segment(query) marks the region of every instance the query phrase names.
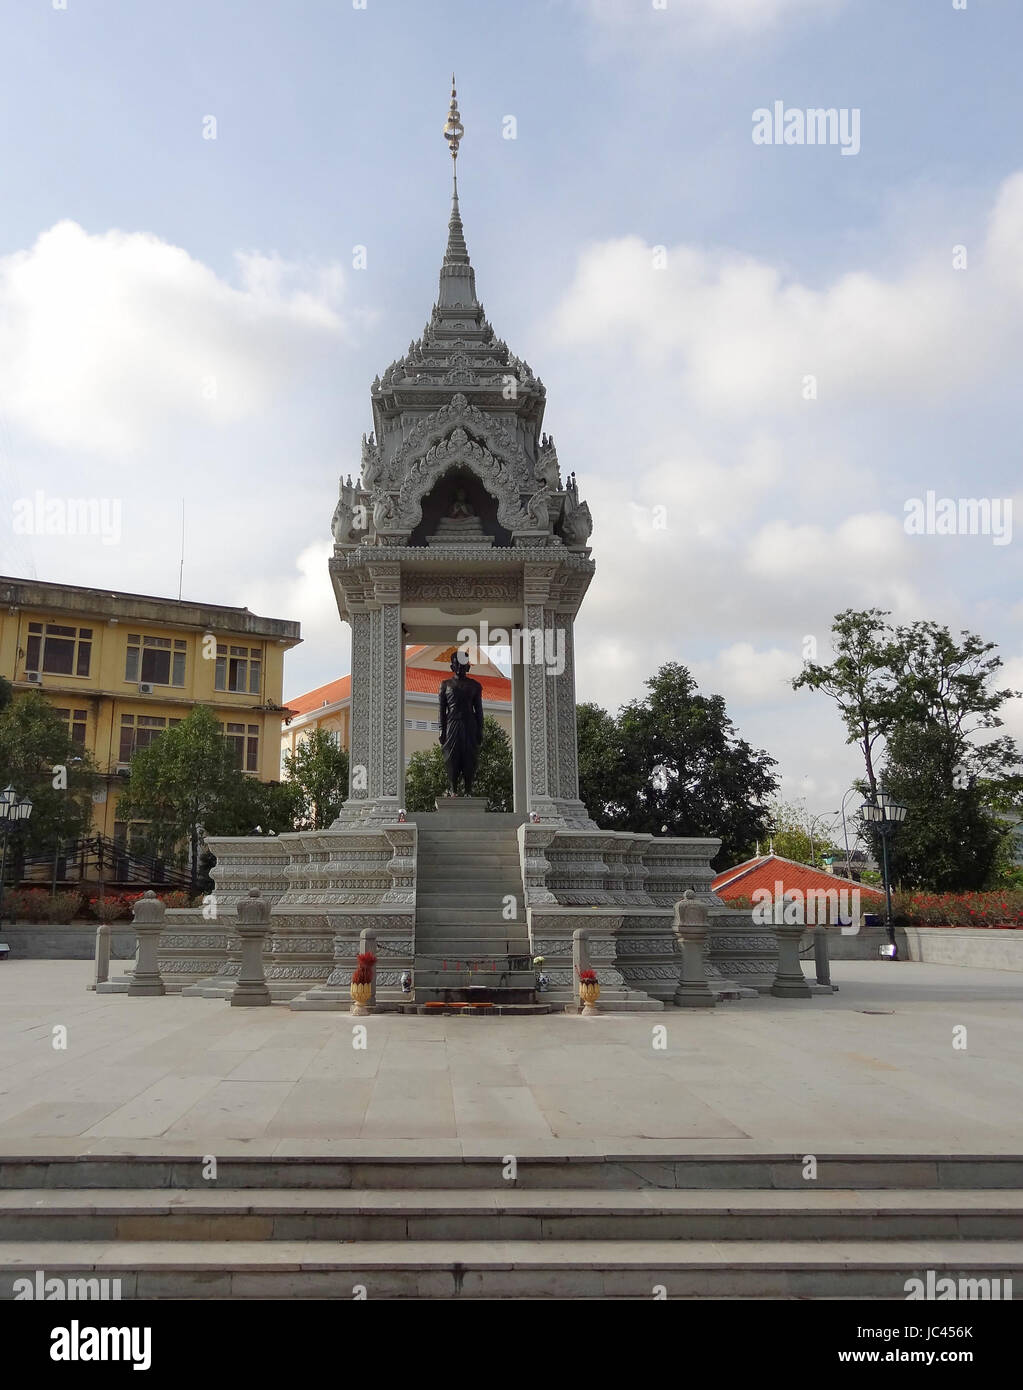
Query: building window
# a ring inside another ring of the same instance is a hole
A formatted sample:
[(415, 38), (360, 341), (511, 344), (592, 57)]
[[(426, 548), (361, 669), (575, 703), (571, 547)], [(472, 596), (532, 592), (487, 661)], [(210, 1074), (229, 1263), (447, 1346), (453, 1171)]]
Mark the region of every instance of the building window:
[(439, 721), (435, 721), (415, 719), (405, 719), (405, 728), (408, 730), (418, 730), (439, 731), (440, 726)]
[(215, 678), (215, 689), (219, 691), (258, 694), (260, 690), (261, 668), (261, 653), (259, 648), (249, 648), (242, 646), (229, 646), (218, 643)]
[(73, 743), (77, 746), (84, 747), (86, 742), (87, 716), (87, 710), (60, 708), (55, 708), (53, 712), (67, 723), (69, 735)]
[(120, 740), (118, 762), (129, 763), (134, 753), (149, 747), (166, 728), (178, 725), (182, 721), (165, 717), (127, 714), (122, 714), (121, 719)]
[(232, 749), (237, 767), (246, 772), (258, 772), (258, 764), (259, 726), (240, 723), (228, 723), (221, 726), (226, 740)]
[(26, 655), (26, 670), (58, 675), (88, 677), (90, 670), (92, 629), (37, 622), (29, 622)]
[(134, 683), (138, 682), (183, 687), (185, 683), (185, 672), (187, 644), (184, 640), (129, 634), (127, 640), (125, 680)]

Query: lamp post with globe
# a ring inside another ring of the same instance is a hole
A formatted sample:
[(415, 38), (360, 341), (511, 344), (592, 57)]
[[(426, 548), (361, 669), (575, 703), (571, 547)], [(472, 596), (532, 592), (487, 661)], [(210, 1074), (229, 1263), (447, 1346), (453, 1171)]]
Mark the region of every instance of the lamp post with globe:
[(2, 835), (2, 855), (0, 855), (0, 922), (3, 915), (3, 895), (8, 841), (11, 834), (22, 825), (26, 824), (32, 812), (33, 804), (28, 795), (19, 797), (13, 785), (9, 784), (0, 794), (0, 835)]
[(875, 828), (881, 839), (882, 849), (882, 869), (886, 903), (885, 923), (889, 941), (889, 959), (898, 960), (897, 947), (891, 909), (891, 891), (888, 844), (897, 826), (905, 820), (908, 808), (894, 799), (883, 787), (879, 787), (875, 801), (866, 802), (862, 805), (860, 813), (863, 820)]

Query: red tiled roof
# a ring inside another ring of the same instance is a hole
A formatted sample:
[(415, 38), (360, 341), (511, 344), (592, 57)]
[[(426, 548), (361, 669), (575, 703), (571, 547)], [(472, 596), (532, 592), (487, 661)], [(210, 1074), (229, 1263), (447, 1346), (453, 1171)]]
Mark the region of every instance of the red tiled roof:
[[(406, 670), (406, 691), (418, 693), (435, 693), (439, 691), (440, 684), (450, 676), (450, 671), (410, 666)], [(483, 699), (511, 702), (511, 681), (506, 677), (498, 677), (472, 672), (472, 678), (479, 681), (483, 689)]]
[[(774, 895), (776, 882), (782, 882), (782, 893), (795, 889), (803, 892), (840, 887), (850, 881), (843, 877), (775, 855), (768, 855), (746, 861), (717, 875), (712, 884), (713, 891), (726, 902), (739, 898), (750, 898), (755, 891), (765, 889)], [(883, 892), (872, 885), (856, 883), (862, 894), (875, 894), (879, 899), (884, 897)]]
[(347, 675), (339, 679), (288, 700), (287, 705), (295, 714), (304, 714), (319, 708), (326, 704), (333, 704), (350, 696), (351, 676)]
[[(314, 712), (325, 705), (331, 705), (349, 698), (351, 693), (351, 675), (346, 676), (291, 699), (287, 703), (289, 710), (298, 715)], [(434, 694), (438, 692), (441, 682), (451, 674), (446, 670), (406, 666), (406, 692)], [(511, 683), (508, 678), (482, 675), (472, 677), (479, 680), (483, 688), (483, 700), (511, 702)], [(410, 653), (423, 649), (411, 648)]]

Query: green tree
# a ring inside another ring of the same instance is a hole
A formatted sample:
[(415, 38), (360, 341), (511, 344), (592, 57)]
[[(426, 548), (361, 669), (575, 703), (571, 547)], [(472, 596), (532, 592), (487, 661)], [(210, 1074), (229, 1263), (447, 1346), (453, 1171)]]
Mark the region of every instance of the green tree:
[(886, 611), (874, 608), (864, 611), (847, 610), (835, 617), (831, 628), (835, 658), (828, 666), (806, 661), (800, 674), (791, 682), (794, 690), (805, 688), (826, 693), (835, 701), (847, 731), (847, 743), (858, 745), (863, 755), (866, 777), (872, 799), (876, 796), (877, 781), (874, 763), (879, 745), (895, 721), (898, 701), (897, 659), (892, 631), (886, 620), (889, 615)]
[[(865, 760), (864, 794), (874, 799), (878, 789), (877, 764), (883, 755), (885, 788), (909, 810), (889, 844), (892, 877), (912, 885), (951, 890), (983, 887), (997, 878), (1005, 856), (1001, 845), (1008, 830), (1002, 816), (1020, 805), (1021, 766), (1019, 749), (1011, 738), (994, 733), (1002, 724), (999, 710), (1018, 693), (993, 684), (1001, 663), (995, 645), (966, 630), (953, 637), (948, 627), (929, 620), (892, 627), (881, 609), (838, 614), (834, 623), (836, 659), (830, 666), (807, 665), (792, 685), (825, 691), (837, 702), (851, 741), (859, 744)], [(881, 856), (879, 835), (868, 822), (864, 832), (876, 855)]]
[(1023, 767), (1013, 738), (993, 732), (1003, 726), (1000, 709), (1018, 694), (1009, 688), (996, 688), (995, 677), (1002, 664), (994, 644), (964, 630), (955, 638), (945, 625), (923, 621), (895, 629), (895, 657), (904, 695), (897, 724), (888, 737), (885, 782), (888, 790), (908, 807), (908, 814), (891, 841), (892, 874), (911, 887), (928, 886), (940, 891), (980, 889), (995, 886), (1004, 867), (1006, 838), (1012, 833), (1002, 814), (1019, 804)]
[(617, 718), (595, 704), (586, 703), (576, 706), (577, 727), (579, 794), (590, 816), (599, 826), (623, 825), (643, 782), (637, 748), (624, 746)]
[(825, 858), (840, 853), (839, 849), (828, 837), (820, 817), (814, 829), (814, 820), (803, 808), (777, 799), (771, 806), (768, 833), (768, 839), (774, 853), (784, 858), (823, 869)]
[(293, 783), (299, 792), (296, 823), (300, 828), (327, 829), (337, 817), (348, 794), (349, 772), (349, 753), (340, 747), (327, 731), (318, 728), (299, 743), (294, 753), (284, 754), (284, 771), (289, 783)]
[(147, 823), (141, 837), (147, 851), (175, 862), (188, 861), (193, 894), (198, 891), (200, 842), (203, 834), (237, 833), (238, 808), (251, 806), (250, 795), (233, 746), (223, 736), (213, 711), (200, 704), (179, 724), (166, 730), (149, 746), (132, 757), (129, 784), (118, 805), (120, 819)]
[(995, 886), (1001, 862), (1001, 848), (1009, 832), (991, 804), (989, 783), (963, 778), (958, 786), (949, 781), (947, 739), (934, 725), (904, 725), (890, 736), (884, 778), (886, 789), (908, 808), (908, 814), (889, 841), (889, 860), (892, 879), (908, 887), (928, 887), (936, 891), (970, 891)]
[(20, 850), (27, 855), (52, 853), (58, 840), (76, 838), (88, 832), (92, 817), (92, 793), (96, 783), (95, 769), (87, 752), (72, 741), (66, 722), (37, 690), (4, 699), (0, 690), (0, 786), (12, 785), (19, 796), (28, 795), (34, 804), (31, 816), (16, 836)]
[[(493, 716), (485, 715), (479, 762), (473, 788), (474, 796), (486, 797), (488, 811), (507, 812), (513, 810), (513, 763), (511, 743), (505, 731)], [(437, 743), (427, 750), (412, 753), (406, 771), (405, 794), (407, 812), (433, 811), (436, 799), (444, 796), (448, 789), (448, 779), (441, 746)]]
[(290, 782), (263, 782), (251, 777), (244, 777), (239, 788), (237, 799), (218, 812), (216, 833), (224, 835), (280, 834), (291, 832), (298, 828), (306, 828), (304, 794), (298, 784)]
[[(593, 819), (607, 828), (684, 837), (721, 837), (718, 865), (729, 865), (751, 854), (757, 839), (765, 839), (768, 813), (766, 802), (776, 789), (775, 760), (738, 737), (721, 696), (700, 694), (691, 673), (681, 664), (668, 663), (646, 682), (649, 695), (622, 708), (617, 719), (588, 706), (582, 720), (581, 764), (585, 770), (585, 803)], [(599, 775), (601, 760), (606, 758), (602, 788)]]

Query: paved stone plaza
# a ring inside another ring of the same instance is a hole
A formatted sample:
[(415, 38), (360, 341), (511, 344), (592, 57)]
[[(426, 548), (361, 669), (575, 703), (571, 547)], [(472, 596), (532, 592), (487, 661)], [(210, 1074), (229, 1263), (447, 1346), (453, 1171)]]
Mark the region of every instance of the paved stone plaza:
[[(899, 962), (838, 962), (833, 968), (839, 993), (795, 1002), (760, 996), (707, 1011), (504, 1019), (384, 1015), (356, 1021), (341, 1013), (301, 1013), (281, 1005), (253, 1012), (233, 1010), (223, 1000), (175, 997), (140, 999), (87, 993), (90, 963), (10, 960), (0, 964), (0, 1143), (1, 1153), (166, 1152), (368, 1154), (574, 1153), (835, 1151), (1018, 1153), (1023, 1136), (1023, 981), (1013, 974)], [(353, 1048), (352, 1027), (367, 1024), (366, 1050)], [(953, 1048), (953, 1028), (966, 1026), (966, 1050)], [(56, 1026), (67, 1027), (66, 1051), (52, 1046)], [(666, 1028), (666, 1048), (652, 1045), (657, 1028)]]

